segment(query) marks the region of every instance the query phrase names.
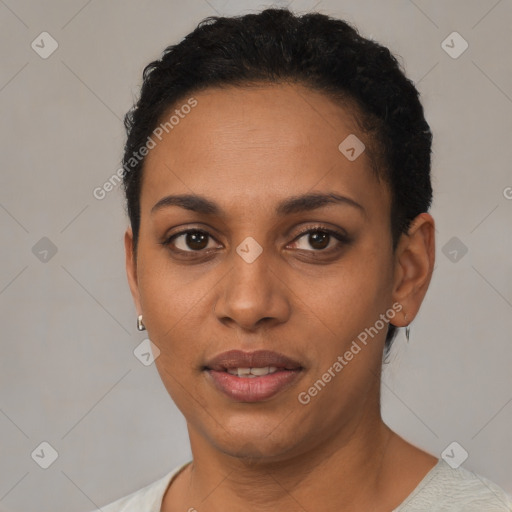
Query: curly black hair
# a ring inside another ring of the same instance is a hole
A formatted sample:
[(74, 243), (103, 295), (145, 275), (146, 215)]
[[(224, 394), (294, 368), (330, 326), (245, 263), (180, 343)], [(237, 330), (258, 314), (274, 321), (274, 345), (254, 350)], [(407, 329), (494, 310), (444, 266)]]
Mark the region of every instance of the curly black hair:
[[(213, 16), (206, 18), (178, 44), (167, 47), (160, 58), (145, 66), (140, 96), (133, 108), (126, 114), (124, 122), (127, 134), (123, 160), (123, 178), (127, 209), (133, 233), (135, 258), (140, 224), (140, 197), (146, 144), (154, 130), (177, 103), (193, 93), (212, 87), (233, 86), (247, 87), (253, 84), (294, 82), (320, 92), (355, 110), (357, 120), (364, 132), (369, 134), (367, 149), (374, 172), (389, 185), (391, 193), (391, 236), (394, 251), (402, 233), (406, 233), (412, 221), (418, 214), (429, 210), (432, 200), (432, 190), (430, 177), (432, 133), (425, 119), (418, 92), (388, 48), (361, 36), (355, 27), (342, 20), (318, 13), (309, 13), (299, 17), (287, 9), (268, 8), (258, 13), (234, 17)], [(386, 354), (396, 334), (396, 326), (389, 324), (386, 340)]]

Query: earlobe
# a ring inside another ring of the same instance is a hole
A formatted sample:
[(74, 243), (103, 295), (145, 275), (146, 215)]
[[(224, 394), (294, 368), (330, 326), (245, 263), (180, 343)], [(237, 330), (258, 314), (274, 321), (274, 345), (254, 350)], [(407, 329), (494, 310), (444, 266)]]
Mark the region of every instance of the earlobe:
[(131, 227), (128, 227), (125, 233), (124, 238), (125, 250), (126, 270), (127, 278), (130, 289), (138, 315), (142, 313), (138, 286), (137, 271), (137, 263), (134, 256), (133, 249), (133, 235)]
[(395, 253), (395, 269), (393, 291), (393, 301), (402, 304), (402, 315), (394, 320), (393, 324), (400, 327), (410, 324), (416, 315), (420, 307), (429, 286), (435, 261), (435, 223), (431, 215), (427, 213), (421, 213), (412, 222), (407, 234), (402, 234)]

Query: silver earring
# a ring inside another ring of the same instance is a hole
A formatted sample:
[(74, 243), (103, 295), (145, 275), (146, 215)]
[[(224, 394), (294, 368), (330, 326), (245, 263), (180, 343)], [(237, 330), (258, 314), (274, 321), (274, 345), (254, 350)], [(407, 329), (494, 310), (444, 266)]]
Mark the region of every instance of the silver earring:
[(142, 320), (142, 315), (139, 315), (137, 318), (137, 327), (138, 331), (142, 331), (146, 330), (146, 328)]
[[(409, 342), (410, 332), (410, 324), (406, 325), (405, 334), (407, 342)], [(407, 320), (407, 315), (406, 313), (404, 319)]]

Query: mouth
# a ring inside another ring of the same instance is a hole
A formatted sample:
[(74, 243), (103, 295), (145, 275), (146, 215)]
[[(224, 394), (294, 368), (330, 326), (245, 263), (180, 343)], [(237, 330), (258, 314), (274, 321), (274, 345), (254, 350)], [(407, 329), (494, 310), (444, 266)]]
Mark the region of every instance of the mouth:
[(209, 380), (214, 386), (216, 390), (220, 391), (231, 399), (238, 402), (257, 402), (269, 399), (293, 384), (304, 369), (300, 363), (282, 354), (275, 352), (262, 350), (253, 352), (245, 352), (233, 350), (221, 354), (209, 361), (203, 368)]
[(229, 371), (230, 373), (236, 370), (243, 370), (239, 376), (246, 375), (253, 373), (245, 370), (257, 370), (253, 375), (258, 376), (273, 373), (278, 370), (297, 370), (302, 368), (301, 364), (295, 360), (289, 357), (274, 351), (261, 350), (250, 352), (246, 352), (239, 350), (232, 350), (220, 354), (209, 360), (203, 368), (204, 369), (218, 371)]
[(280, 368), (273, 366), (268, 366), (266, 367), (260, 367), (246, 368), (242, 367), (234, 368), (230, 368), (226, 369), (227, 373), (234, 375), (241, 378), (256, 378), (275, 373), (278, 371), (293, 371), (291, 370), (287, 370), (284, 368)]

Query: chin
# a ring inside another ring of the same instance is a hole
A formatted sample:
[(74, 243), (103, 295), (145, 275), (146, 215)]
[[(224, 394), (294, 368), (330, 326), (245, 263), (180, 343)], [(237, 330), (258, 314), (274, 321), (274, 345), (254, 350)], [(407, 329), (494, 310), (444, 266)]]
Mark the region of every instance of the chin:
[(212, 434), (209, 440), (210, 444), (214, 445), (221, 452), (232, 457), (251, 463), (274, 462), (285, 459), (289, 456), (289, 452), (295, 449), (299, 441), (297, 429), (289, 424), (284, 428), (278, 428), (279, 425), (283, 426), (283, 419), (271, 422), (265, 421), (263, 417), (261, 422), (253, 422), (249, 425), (245, 422), (238, 422), (236, 427), (224, 424), (223, 429)]

